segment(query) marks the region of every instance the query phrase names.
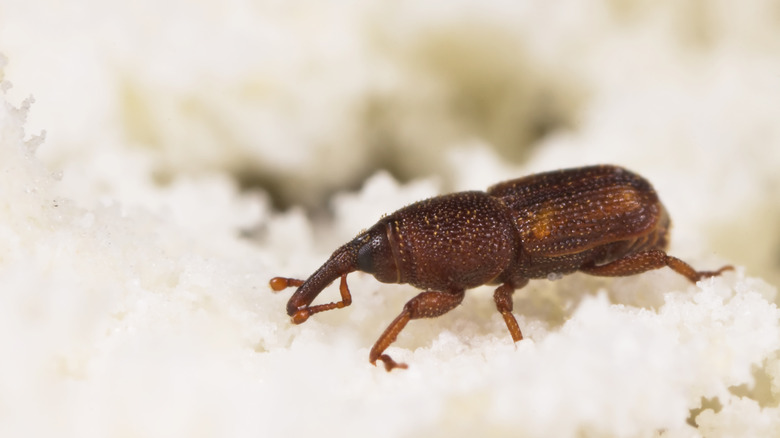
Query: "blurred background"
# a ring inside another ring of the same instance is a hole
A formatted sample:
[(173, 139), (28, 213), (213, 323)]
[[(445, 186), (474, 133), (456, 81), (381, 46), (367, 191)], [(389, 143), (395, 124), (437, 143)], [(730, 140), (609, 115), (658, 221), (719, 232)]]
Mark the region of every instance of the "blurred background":
[[(308, 214), (327, 214), (333, 194), (357, 189), (380, 169), (402, 183), (435, 176), (439, 190), (482, 189), (499, 179), (527, 172), (600, 162), (623, 164), (649, 177), (667, 200), (679, 230), (695, 232), (705, 223), (709, 249), (778, 285), (780, 273), (780, 0), (666, 0), (454, 1), (443, 3), (387, 0), (296, 1), (226, 0), (0, 0), (0, 50), (8, 59), (6, 75), (14, 85), (8, 94), (18, 102), (31, 95), (36, 99), (26, 125), (32, 134), (45, 130), (46, 140), (37, 153), (54, 172), (61, 172), (63, 191), (86, 206), (112, 196), (127, 204), (144, 204), (147, 191), (170, 186), (180, 178), (227, 177), (243, 191), (261, 193), (275, 211), (303, 207)], [(686, 172), (697, 176), (679, 184)]]

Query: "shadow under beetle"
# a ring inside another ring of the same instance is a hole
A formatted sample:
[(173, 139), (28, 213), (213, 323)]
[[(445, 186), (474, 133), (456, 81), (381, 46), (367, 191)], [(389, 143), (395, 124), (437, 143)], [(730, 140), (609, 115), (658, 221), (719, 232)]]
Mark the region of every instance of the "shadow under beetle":
[[(485, 284), (499, 285), (494, 292), (494, 300), (515, 342), (523, 339), (521, 331), (513, 314), (512, 293), (532, 280), (578, 271), (597, 276), (628, 276), (667, 266), (693, 282), (733, 268), (725, 266), (716, 271), (697, 271), (685, 262), (666, 254), (670, 219), (649, 181), (618, 166), (600, 165), (541, 173), (499, 183), (486, 190), (462, 192), (435, 197), (412, 204), (380, 219), (376, 224), (336, 250), (326, 262), (306, 280), (278, 277), (269, 280), (274, 292), (290, 287), (298, 288), (287, 304), (287, 311), (295, 324), (303, 323), (313, 314), (350, 305), (352, 300), (346, 281), (347, 274), (357, 270), (372, 274), (378, 281), (386, 283), (407, 283), (424, 291), (407, 302), (399, 316), (388, 326), (371, 349), (369, 359), (372, 364), (381, 359), (387, 370), (407, 367), (383, 353), (411, 319), (438, 317), (458, 306), (463, 301), (465, 290)], [(319, 305), (310, 305), (321, 291), (340, 276), (341, 301)]]

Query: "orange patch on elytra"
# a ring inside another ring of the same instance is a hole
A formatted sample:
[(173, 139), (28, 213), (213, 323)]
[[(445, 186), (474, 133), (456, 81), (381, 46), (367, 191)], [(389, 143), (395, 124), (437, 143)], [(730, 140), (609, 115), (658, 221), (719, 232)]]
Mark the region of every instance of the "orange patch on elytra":
[(539, 240), (543, 239), (550, 235), (552, 230), (552, 217), (555, 212), (551, 209), (547, 208), (534, 215), (533, 222), (530, 229), (536, 239)]
[(636, 190), (624, 190), (621, 197), (624, 202), (632, 204), (637, 204), (640, 202), (639, 201)]

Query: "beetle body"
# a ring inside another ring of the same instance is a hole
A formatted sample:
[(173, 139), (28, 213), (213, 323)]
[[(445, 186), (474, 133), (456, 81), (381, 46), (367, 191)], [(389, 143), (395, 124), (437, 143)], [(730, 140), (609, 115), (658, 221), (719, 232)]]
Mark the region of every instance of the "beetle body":
[[(523, 337), (512, 311), (512, 293), (530, 280), (580, 271), (594, 275), (623, 276), (668, 266), (693, 282), (731, 268), (727, 266), (717, 271), (696, 271), (686, 263), (665, 253), (670, 223), (669, 217), (651, 185), (638, 175), (617, 166), (602, 165), (543, 173), (500, 183), (485, 191), (460, 192), (432, 198), (412, 204), (382, 218), (373, 226), (334, 252), (327, 262), (305, 281), (280, 277), (271, 280), (271, 287), (278, 291), (290, 286), (299, 286), (286, 307), (296, 324), (303, 322), (312, 314), (349, 305), (351, 297), (346, 281), (346, 274), (358, 270), (372, 274), (377, 280), (387, 283), (406, 283), (424, 291), (408, 302), (401, 313), (388, 327), (371, 350), (369, 361), (382, 360), (388, 370), (406, 365), (397, 363), (383, 353), (410, 319), (440, 316), (461, 303), (466, 289), (486, 284), (498, 284), (493, 298), (514, 340), (519, 341)], [(312, 306), (312, 302), (325, 287), (339, 277), (342, 301)]]

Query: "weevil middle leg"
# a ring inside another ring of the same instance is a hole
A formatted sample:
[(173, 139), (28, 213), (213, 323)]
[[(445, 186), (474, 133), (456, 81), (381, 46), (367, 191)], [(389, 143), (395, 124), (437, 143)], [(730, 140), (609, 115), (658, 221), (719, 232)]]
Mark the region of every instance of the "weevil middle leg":
[(515, 284), (508, 282), (504, 283), (495, 290), (494, 295), (494, 299), (497, 309), (502, 316), (505, 322), (514, 342), (522, 340), (523, 336), (516, 319), (512, 313), (513, 309), (513, 303), (512, 296), (515, 290), (524, 286), (529, 282), (525, 278), (521, 283)]

